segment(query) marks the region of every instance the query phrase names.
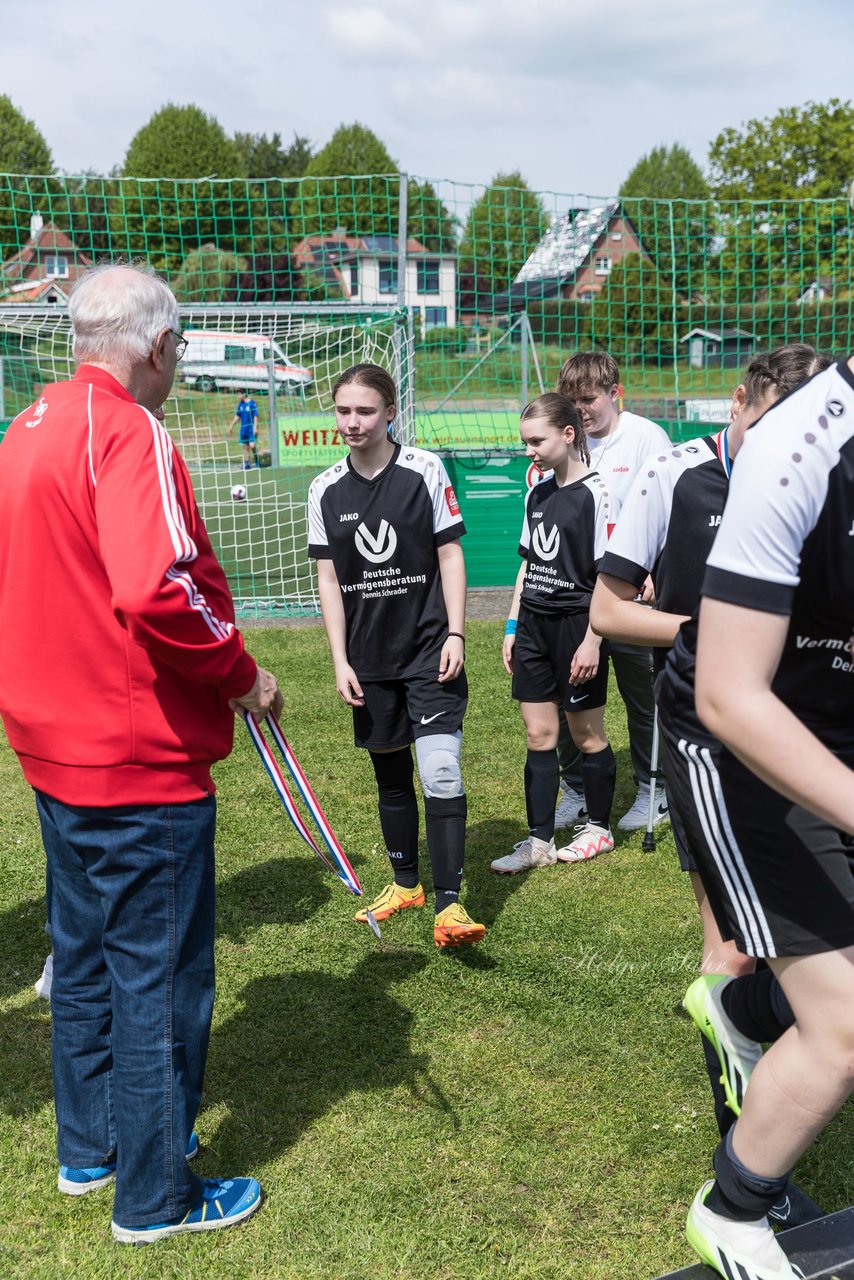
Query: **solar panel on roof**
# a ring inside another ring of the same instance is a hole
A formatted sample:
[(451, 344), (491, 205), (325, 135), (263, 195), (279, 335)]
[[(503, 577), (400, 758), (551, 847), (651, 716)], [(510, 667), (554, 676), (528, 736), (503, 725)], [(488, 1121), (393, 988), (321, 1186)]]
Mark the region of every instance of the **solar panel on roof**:
[(607, 205), (586, 210), (572, 210), (556, 219), (532, 253), (516, 277), (515, 283), (556, 277), (563, 280), (574, 275), (589, 255), (596, 241), (605, 229), (612, 216), (619, 210), (619, 203), (615, 201)]

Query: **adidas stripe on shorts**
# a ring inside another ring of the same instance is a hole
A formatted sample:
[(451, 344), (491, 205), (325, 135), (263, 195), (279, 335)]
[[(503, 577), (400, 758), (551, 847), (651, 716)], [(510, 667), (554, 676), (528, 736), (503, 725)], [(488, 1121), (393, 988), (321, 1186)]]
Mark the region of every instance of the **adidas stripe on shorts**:
[(692, 861), (701, 876), (723, 938), (733, 938), (743, 953), (759, 957), (812, 954), (854, 946), (854, 840), (768, 787), (724, 748), (709, 748), (676, 736), (660, 722), (673, 824), (682, 865)]

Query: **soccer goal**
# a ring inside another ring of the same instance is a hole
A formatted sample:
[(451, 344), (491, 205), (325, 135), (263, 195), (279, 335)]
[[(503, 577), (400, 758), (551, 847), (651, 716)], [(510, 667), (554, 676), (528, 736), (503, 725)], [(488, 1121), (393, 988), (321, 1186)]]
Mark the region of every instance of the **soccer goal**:
[[(341, 372), (357, 362), (375, 362), (390, 371), (400, 390), (400, 408), (393, 430), (402, 443), (414, 443), (412, 338), (408, 312), (403, 308), (325, 304), (295, 304), (275, 306), (200, 306), (182, 309), (181, 326), (189, 342), (166, 407), (166, 426), (189, 466), (201, 513), (230, 582), (239, 616), (283, 616), (316, 613), (319, 606), (315, 566), (308, 556), (306, 500), (310, 480), (344, 452), (334, 428), (331, 389)], [(44, 384), (71, 376), (70, 325), (65, 307), (0, 307), (0, 419), (11, 418), (39, 395)], [(243, 391), (258, 405), (258, 467), (245, 468), (237, 427), (228, 431)]]

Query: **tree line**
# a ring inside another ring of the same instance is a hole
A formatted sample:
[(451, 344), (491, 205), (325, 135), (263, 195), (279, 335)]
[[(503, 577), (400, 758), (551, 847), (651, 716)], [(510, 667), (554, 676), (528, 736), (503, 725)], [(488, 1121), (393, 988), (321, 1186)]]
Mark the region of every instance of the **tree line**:
[[(316, 151), (308, 137), (241, 133), (230, 137), (214, 117), (191, 105), (162, 106), (133, 137), (122, 162), (109, 175), (58, 175), (46, 139), (6, 96), (0, 96), (0, 174), (26, 175), (25, 179), (0, 176), (0, 250), (5, 259), (27, 240), (31, 212), (43, 211), (89, 256), (144, 256), (168, 274), (179, 296), (188, 301), (267, 301), (329, 297), (330, 281), (294, 265), (292, 249), (307, 234), (398, 235), (399, 165), (379, 138), (362, 124), (343, 125)], [(711, 145), (705, 173), (681, 144), (656, 146), (638, 160), (618, 190), (622, 211), (635, 227), (644, 252), (618, 261), (583, 321), (604, 342), (613, 323), (631, 330), (645, 352), (668, 345), (675, 313), (689, 306), (789, 303), (818, 278), (847, 279), (851, 268), (851, 224), (847, 193), (854, 171), (854, 104), (836, 99), (791, 108), (722, 131)], [(442, 201), (431, 183), (409, 179), (407, 232), (433, 253), (456, 256), (459, 299), (465, 310), (488, 311), (492, 299), (505, 292), (550, 225), (552, 212), (517, 171), (498, 174), (461, 217)], [(555, 303), (539, 307), (545, 334), (551, 316), (569, 319), (570, 307)]]

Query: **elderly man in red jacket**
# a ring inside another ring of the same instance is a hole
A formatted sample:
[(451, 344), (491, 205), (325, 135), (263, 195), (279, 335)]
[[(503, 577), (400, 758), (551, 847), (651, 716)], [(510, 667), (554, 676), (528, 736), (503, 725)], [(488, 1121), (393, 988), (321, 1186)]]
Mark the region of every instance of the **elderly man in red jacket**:
[(192, 1131), (202, 1087), (214, 995), (214, 787), (210, 766), (232, 749), (234, 712), (244, 708), (257, 716), (282, 707), (276, 681), (245, 652), (229, 590), (196, 506), (188, 470), (159, 419), (184, 347), (175, 299), (165, 284), (145, 268), (99, 267), (80, 278), (69, 301), (76, 372), (71, 380), (54, 384), (11, 423), (0, 449), (0, 710), (8, 736), (35, 795), (52, 884), (50, 910), (55, 957), (52, 1002), (54, 1084), (58, 1132), (59, 1190), (76, 1196), (115, 1181), (112, 1235), (122, 1242), (140, 1242), (183, 1231), (225, 1226), (249, 1216), (260, 1204), (260, 1187), (253, 1178), (199, 1179), (186, 1163), (199, 1145)]

